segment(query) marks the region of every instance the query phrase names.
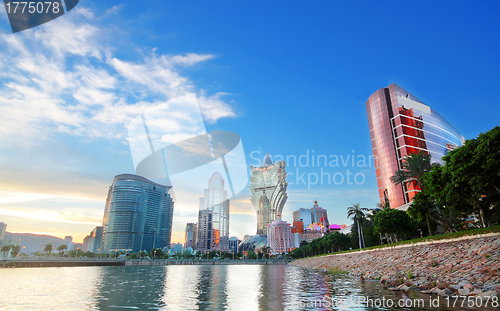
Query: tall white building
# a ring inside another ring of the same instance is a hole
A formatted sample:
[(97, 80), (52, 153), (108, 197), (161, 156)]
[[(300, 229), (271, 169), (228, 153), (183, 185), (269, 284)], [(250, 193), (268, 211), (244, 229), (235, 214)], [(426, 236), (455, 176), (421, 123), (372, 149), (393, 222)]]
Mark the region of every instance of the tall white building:
[(213, 250), (220, 251), (229, 251), (229, 209), (230, 203), (227, 197), (227, 191), (224, 190), (224, 180), (218, 172), (215, 172), (208, 181), (208, 189), (204, 189), (204, 197), (200, 199), (200, 206), (197, 230), (197, 249), (201, 251), (209, 251)]
[(289, 253), (293, 246), (292, 241), (292, 234), (290, 224), (285, 221), (281, 220), (279, 215), (276, 220), (269, 224), (267, 230), (267, 244), (270, 249), (270, 254), (276, 254)]
[(68, 247), (67, 249), (68, 251), (73, 249), (73, 245), (72, 238), (73, 240), (72, 236), (65, 236), (64, 241), (63, 243)]
[(274, 163), (267, 154), (261, 167), (251, 167), (251, 184), (250, 188), (251, 192), (251, 200), (257, 215), (257, 234), (267, 234), (267, 225), (274, 221), (280, 215), (287, 200), (287, 196), (286, 192), (287, 186), (285, 166), (285, 161), (281, 161)]

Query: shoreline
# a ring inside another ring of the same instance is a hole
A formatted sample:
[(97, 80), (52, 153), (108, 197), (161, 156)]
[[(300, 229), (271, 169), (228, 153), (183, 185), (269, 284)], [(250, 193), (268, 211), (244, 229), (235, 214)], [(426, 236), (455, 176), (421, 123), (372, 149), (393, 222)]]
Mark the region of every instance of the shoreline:
[(391, 290), (409, 291), (413, 289), (419, 290), (426, 294), (450, 295), (457, 294), (464, 296), (497, 296), (500, 289), (500, 233), (489, 233), (479, 235), (434, 241), (428, 241), (398, 246), (327, 255), (293, 260), (290, 265), (298, 266), (333, 273), (346, 273), (364, 280), (378, 280), (387, 288)]

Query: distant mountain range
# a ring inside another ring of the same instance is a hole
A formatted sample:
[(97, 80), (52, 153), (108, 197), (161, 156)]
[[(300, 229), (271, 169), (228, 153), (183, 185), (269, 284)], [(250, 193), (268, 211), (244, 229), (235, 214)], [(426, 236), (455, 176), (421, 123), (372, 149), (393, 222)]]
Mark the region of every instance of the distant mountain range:
[(46, 235), (40, 235), (28, 233), (14, 233), (6, 232), (4, 240), (8, 240), (12, 238), (20, 238), (21, 252), (27, 253), (28, 252), (34, 252), (38, 250), (38, 246), (41, 242), (50, 243), (56, 248), (60, 245), (64, 243), (63, 239), (54, 236)]

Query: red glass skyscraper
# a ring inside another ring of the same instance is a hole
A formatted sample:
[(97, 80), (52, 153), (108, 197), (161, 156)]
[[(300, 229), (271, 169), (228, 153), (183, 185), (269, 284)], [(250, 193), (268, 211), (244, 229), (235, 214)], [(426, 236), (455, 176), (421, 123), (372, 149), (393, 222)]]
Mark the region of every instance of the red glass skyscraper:
[(431, 163), (440, 163), (441, 159), (448, 151), (463, 144), (464, 138), (452, 125), (431, 108), (411, 94), (394, 83), (389, 86), (380, 89), (371, 95), (366, 103), (366, 107), (377, 179), (379, 197), (381, 202), (389, 200), (391, 208), (406, 207), (412, 200), (414, 196), (420, 189), (412, 185), (394, 185), (390, 179), (401, 167), (403, 158), (408, 155), (420, 152), (431, 154)]

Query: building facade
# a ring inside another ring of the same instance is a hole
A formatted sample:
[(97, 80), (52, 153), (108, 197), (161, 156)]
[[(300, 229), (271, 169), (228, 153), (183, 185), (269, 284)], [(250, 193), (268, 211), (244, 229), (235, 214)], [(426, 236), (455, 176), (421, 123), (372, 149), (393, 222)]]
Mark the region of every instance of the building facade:
[(293, 212), (293, 221), (294, 223), (302, 221), (302, 226), (304, 230), (317, 230), (318, 227), (321, 227), (321, 231), (325, 232), (325, 233), (329, 231), (329, 226), (330, 226), (327, 213), (327, 210), (322, 208), (318, 206), (318, 201), (314, 201), (314, 204), (312, 208), (301, 208), (298, 210)]
[(204, 192), (204, 197), (200, 198), (199, 212), (197, 228), (197, 245), (196, 249), (203, 252), (212, 250), (219, 251), (229, 251), (229, 214), (230, 203), (227, 197), (227, 192), (224, 188), (224, 178), (216, 171), (209, 180), (208, 187)]
[(286, 192), (288, 183), (286, 179), (285, 162), (284, 160), (274, 163), (267, 154), (261, 167), (251, 167), (251, 184), (250, 188), (251, 192), (251, 201), (256, 211), (257, 217), (257, 235), (267, 234), (267, 225), (277, 219), (281, 214), (284, 206), (287, 200), (287, 196)]
[(381, 203), (389, 201), (391, 208), (405, 209), (412, 200), (414, 196), (420, 189), (413, 185), (394, 185), (390, 179), (402, 166), (402, 161), (406, 156), (420, 152), (431, 155), (431, 163), (442, 163), (441, 159), (448, 151), (464, 144), (464, 138), (452, 125), (431, 108), (411, 94), (394, 83), (389, 86), (380, 89), (371, 95), (366, 103), (367, 114), (378, 186), (378, 192)]
[(273, 255), (276, 254), (289, 253), (293, 247), (292, 238), (292, 234), (290, 224), (282, 220), (279, 215), (276, 220), (268, 224), (267, 237), (267, 245), (270, 249), (270, 253)]
[(174, 203), (168, 191), (171, 187), (158, 184), (140, 176), (129, 174), (123, 174), (115, 177), (108, 193), (103, 220), (103, 239), (102, 252), (109, 252), (117, 250), (138, 252), (144, 250), (149, 251), (153, 248), (162, 248), (166, 246), (170, 246)]
[(229, 238), (229, 252), (234, 253), (238, 253), (238, 247), (239, 241), (238, 237), (234, 236)]
[(193, 248), (194, 244), (193, 245), (194, 239), (195, 227), (195, 223), (187, 223), (186, 226), (185, 235), (185, 239), (184, 248), (188, 248), (189, 247)]
[(88, 252), (99, 253), (101, 252), (102, 232), (102, 226), (96, 226), (84, 240), (82, 250), (85, 252), (90, 251)]
[(66, 245), (68, 251), (73, 249), (73, 240), (72, 236), (65, 236), (64, 241), (64, 245)]
[(7, 226), (7, 224), (3, 222), (0, 222), (0, 240), (4, 240), (5, 239), (5, 235)]
[(320, 238), (330, 231), (330, 226), (326, 209), (319, 207), (318, 202), (314, 200), (314, 204), (312, 208), (301, 208), (293, 212), (293, 218), (292, 237), (293, 247), (300, 247), (300, 242), (305, 241), (309, 243), (318, 238)]

